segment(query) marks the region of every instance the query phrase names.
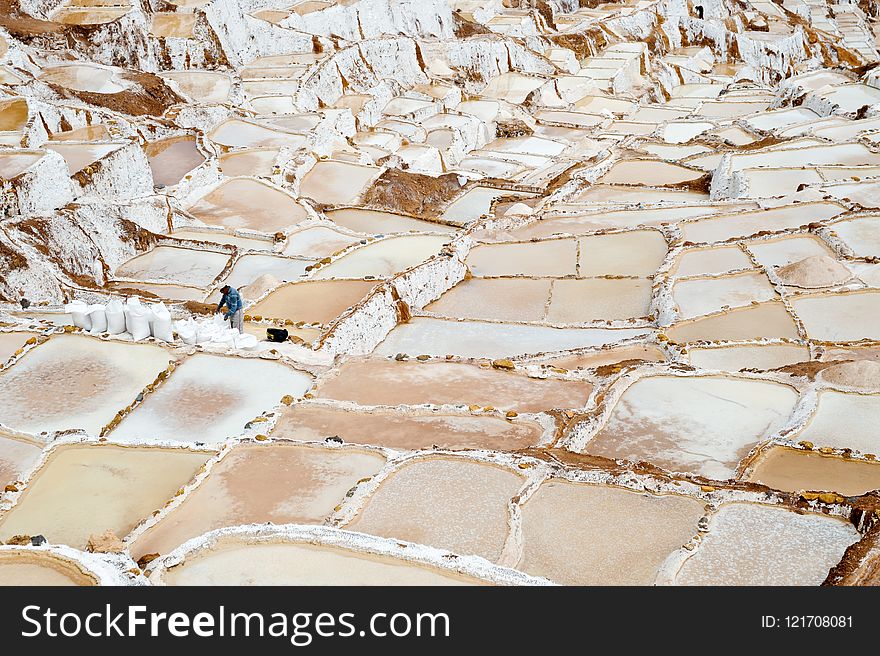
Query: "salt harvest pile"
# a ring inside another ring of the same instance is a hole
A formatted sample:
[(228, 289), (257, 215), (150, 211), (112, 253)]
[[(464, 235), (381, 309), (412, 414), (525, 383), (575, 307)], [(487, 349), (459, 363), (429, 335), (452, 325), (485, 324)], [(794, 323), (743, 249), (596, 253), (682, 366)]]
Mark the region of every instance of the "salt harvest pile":
[[(879, 585), (880, 560), (880, 5), (871, 0), (302, 0), (0, 0), (0, 585), (394, 584), (399, 585)], [(225, 286), (237, 289), (244, 303), (242, 332), (216, 312)]]

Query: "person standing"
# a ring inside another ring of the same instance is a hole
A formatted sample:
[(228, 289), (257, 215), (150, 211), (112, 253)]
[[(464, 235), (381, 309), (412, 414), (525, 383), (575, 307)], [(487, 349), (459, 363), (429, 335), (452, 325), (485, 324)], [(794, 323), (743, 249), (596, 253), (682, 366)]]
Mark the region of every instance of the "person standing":
[(222, 297), (217, 307), (218, 313), (224, 305), (228, 308), (223, 318), (230, 320), (232, 328), (236, 328), (241, 333), (243, 333), (243, 307), (240, 295), (237, 289), (228, 285), (224, 285), (221, 289)]

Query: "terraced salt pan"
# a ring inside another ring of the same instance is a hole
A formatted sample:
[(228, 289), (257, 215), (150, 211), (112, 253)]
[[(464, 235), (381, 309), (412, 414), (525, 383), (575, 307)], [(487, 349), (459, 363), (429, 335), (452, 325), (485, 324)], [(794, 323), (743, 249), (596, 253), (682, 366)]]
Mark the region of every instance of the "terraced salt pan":
[(578, 276), (582, 277), (608, 275), (647, 276), (653, 275), (662, 263), (666, 255), (668, 245), (659, 231), (647, 230), (579, 238)]
[(762, 231), (774, 232), (807, 225), (812, 222), (827, 220), (843, 212), (844, 208), (836, 203), (804, 203), (757, 211), (698, 219), (692, 222), (683, 224), (681, 228), (683, 239), (697, 243), (725, 241), (729, 239), (747, 237)]
[(455, 458), (427, 458), (408, 463), (384, 480), (355, 519), (345, 529), (422, 544), (448, 550), (461, 555), (478, 555), (493, 561), (498, 561), (508, 533), (508, 503), (524, 483), (523, 477), (509, 470), (487, 464)]
[(50, 542), (84, 549), (90, 535), (111, 530), (120, 538), (128, 534), (136, 524), (173, 497), (179, 488), (187, 483), (212, 454), (177, 449), (71, 444), (56, 448), (30, 482), (14, 507), (0, 519), (0, 539), (7, 540), (14, 535), (44, 535)]
[(212, 468), (210, 475), (175, 508), (158, 523), (139, 536), (131, 548), (135, 558), (151, 553), (166, 554), (189, 539), (218, 528), (256, 523), (293, 524), (319, 524), (330, 515), (346, 494), (359, 480), (374, 475), (385, 463), (384, 457), (362, 450), (312, 448), (294, 444), (268, 443), (264, 444), (243, 444), (236, 447)]
[(484, 583), (477, 579), (449, 573), (401, 560), (331, 547), (296, 543), (273, 543), (243, 544), (230, 540), (209, 551), (188, 557), (183, 563), (167, 570), (163, 575), (164, 583), (174, 586), (210, 585), (266, 585), (279, 586), (302, 585), (387, 585), (403, 586), (446, 585), (479, 585)]
[(312, 380), (309, 375), (276, 362), (254, 359), (234, 359), (206, 354), (198, 354), (188, 357), (164, 384), (145, 397), (144, 401), (118, 425), (112, 434), (115, 440), (159, 439), (182, 442), (214, 443), (241, 433), (248, 421), (277, 405), (283, 395), (301, 396), (311, 386)]
[(394, 355), (400, 352), (441, 356), (451, 354), (466, 357), (480, 357), (499, 358), (559, 351), (609, 344), (648, 334), (648, 330), (638, 329), (557, 328), (506, 323), (493, 323), (474, 321), (450, 321), (439, 319), (416, 317), (406, 324), (398, 325), (375, 350), (375, 355)]
[(791, 300), (795, 312), (801, 320), (809, 337), (816, 340), (833, 341), (856, 341), (862, 339), (880, 339), (880, 327), (875, 320), (880, 310), (880, 292), (869, 291), (858, 293), (817, 295), (796, 297)]
[[(591, 231), (606, 228), (631, 228), (644, 225), (655, 225), (665, 222), (673, 222), (693, 217), (716, 213), (718, 209), (708, 206), (677, 207), (633, 210), (619, 210), (595, 212), (575, 216), (553, 217), (534, 222), (510, 232), (517, 239), (526, 240), (534, 238), (542, 238), (564, 233), (576, 235), (581, 235)], [(585, 210), (592, 210), (592, 206), (584, 205)], [(604, 235), (609, 238), (613, 235)]]
[(0, 586), (92, 586), (97, 584), (95, 578), (86, 573), (74, 561), (42, 551), (26, 549), (15, 551), (0, 551)]
[(565, 279), (553, 281), (551, 300), (546, 316), (546, 321), (561, 324), (574, 324), (603, 320), (622, 320), (646, 317), (649, 313), (652, 291), (650, 279), (614, 279), (596, 278), (579, 280)]
[(797, 326), (782, 304), (778, 302), (770, 302), (752, 306), (748, 306), (693, 320), (678, 322), (666, 331), (670, 340), (681, 343), (718, 340), (749, 340), (765, 338), (799, 338)]
[(759, 272), (747, 272), (727, 276), (701, 279), (697, 278), (677, 281), (673, 287), (673, 296), (681, 311), (681, 318), (691, 318), (716, 312), (728, 307), (748, 306), (752, 301), (760, 302), (775, 299), (777, 294), (765, 275)]
[(198, 149), (194, 137), (184, 136), (159, 140), (148, 144), (145, 149), (153, 176), (154, 184), (159, 185), (172, 186), (176, 184), (190, 171), (204, 162), (205, 158)]
[(207, 224), (235, 228), (244, 228), (272, 233), (278, 231), (283, 231), (307, 217), (305, 210), (292, 197), (276, 188), (262, 182), (246, 178), (237, 178), (226, 181), (203, 197), (195, 204), (188, 211)]
[(842, 449), (847, 448), (870, 454), (880, 455), (880, 435), (876, 430), (880, 416), (880, 395), (847, 393), (830, 390), (822, 390), (819, 394), (817, 407), (805, 428), (795, 439), (810, 441), (817, 447), (827, 446)]
[(653, 204), (676, 204), (685, 205), (709, 200), (708, 193), (698, 191), (674, 189), (675, 188), (663, 189), (622, 185), (603, 184), (591, 185), (586, 191), (578, 194), (576, 198), (578, 202), (588, 203)]
[(810, 360), (809, 348), (805, 346), (783, 344), (785, 345), (771, 345), (751, 346), (747, 345), (710, 348), (704, 348), (694, 347), (689, 350), (691, 364), (699, 368), (728, 371), (739, 371), (745, 369), (767, 370)]
[(543, 361), (546, 364), (567, 369), (590, 368), (601, 367), (607, 365), (615, 365), (628, 360), (641, 360), (657, 362), (665, 361), (665, 355), (659, 348), (650, 344), (645, 345), (639, 344), (637, 345), (620, 347), (579, 354), (568, 355)]
[(872, 490), (880, 489), (880, 464), (876, 463), (843, 458), (782, 447), (773, 447), (757, 460), (747, 480), (761, 483), (775, 489), (794, 492), (809, 491), (833, 491), (845, 496), (858, 496)]
[(443, 245), (449, 241), (449, 236), (414, 235), (408, 236), (394, 237), (368, 244), (319, 269), (313, 278), (317, 279), (340, 278), (352, 278), (369, 276), (384, 277), (394, 275), (426, 260), (440, 251)]
[(218, 164), (221, 171), (227, 177), (247, 176), (268, 177), (273, 174), (274, 165), (279, 153), (279, 148), (248, 148), (221, 154), (218, 159)]
[(545, 409), (582, 407), (588, 399), (592, 387), (588, 382), (532, 378), (518, 374), (464, 363), (438, 362), (421, 363), (373, 359), (343, 362), (335, 376), (322, 380), (315, 393), (318, 397), (352, 401), (361, 405), (475, 404), (522, 412), (538, 412)]
[(285, 285), (272, 292), (260, 302), (248, 308), (248, 314), (311, 323), (327, 324), (348, 308), (354, 305), (365, 297), (368, 291), (375, 286), (375, 282), (356, 280), (328, 280), (326, 281), (308, 281)]
[(232, 79), (230, 75), (222, 72), (201, 70), (186, 70), (184, 71), (171, 71), (162, 73), (161, 77), (174, 82), (186, 96), (197, 102), (214, 103), (223, 103), (228, 99), (232, 84)]
[(853, 251), (858, 257), (880, 256), (880, 221), (875, 217), (861, 217), (843, 221), (834, 224), (833, 229), (838, 235)]
[(658, 568), (669, 554), (696, 534), (698, 520), (703, 514), (703, 503), (685, 496), (640, 494), (619, 488), (577, 484), (550, 478), (522, 506), (523, 554), (517, 569), (567, 585), (652, 585)]
[(684, 563), (674, 579), (676, 585), (819, 585), (826, 577), (830, 568), (837, 563), (848, 546), (859, 539), (859, 534), (851, 524), (838, 518), (814, 514), (799, 514), (784, 508), (740, 503), (724, 504), (711, 519), (709, 532), (705, 534), (700, 545)]
[(448, 233), (457, 231), (456, 227), (434, 222), (427, 221), (391, 212), (358, 208), (343, 208), (326, 212), (328, 218), (339, 225), (354, 231), (367, 234), (383, 233), (384, 234), (415, 231), (422, 232), (439, 232)]
[(545, 279), (494, 278), (490, 279), (472, 278), (463, 281), (445, 293), (436, 301), (426, 306), (425, 310), (442, 316), (475, 319), (490, 319), (512, 321), (539, 322), (544, 319), (553, 281)]
[(577, 263), (577, 241), (570, 239), (526, 243), (480, 244), (470, 250), (466, 263), (474, 276), (503, 276), (517, 275), (540, 276), (563, 276), (575, 274)]
[(245, 237), (218, 231), (205, 229), (201, 230), (191, 229), (183, 229), (181, 230), (174, 230), (171, 236), (180, 239), (192, 240), (236, 246), (239, 250), (272, 250), (274, 243), (270, 240)]
[(585, 447), (586, 452), (611, 458), (650, 462), (672, 471), (689, 472), (720, 480), (732, 478), (739, 462), (756, 443), (770, 436), (784, 424), (799, 398), (794, 389), (783, 385), (764, 381), (711, 376), (692, 377), (654, 376), (640, 379), (627, 388), (616, 404), (607, 422)]
[(317, 226), (298, 231), (290, 235), (283, 251), (283, 255), (316, 258), (322, 258), (333, 254), (359, 241), (358, 237), (344, 234), (324, 226)]
[(152, 302), (158, 299), (165, 299), (175, 301), (203, 301), (205, 296), (204, 288), (183, 285), (169, 284), (154, 284), (122, 281), (124, 282), (111, 281), (107, 283), (107, 288), (115, 293), (124, 294), (136, 294)]
[(97, 435), (119, 410), (129, 405), (147, 384), (152, 382), (171, 360), (168, 352), (156, 346), (106, 342), (88, 337), (63, 335), (54, 337), (30, 353), (14, 366), (0, 373), (0, 415), (2, 423), (16, 430), (31, 433), (80, 428)]
[(23, 332), (15, 332), (8, 332), (0, 333), (0, 365), (8, 361), (18, 349), (24, 346), (26, 341), (32, 337), (37, 333)]
[(725, 247), (690, 249), (683, 251), (676, 259), (672, 271), (674, 275), (683, 277), (688, 276), (720, 274), (741, 269), (749, 269), (753, 266), (747, 255), (737, 246), (723, 246)]
[(122, 143), (95, 144), (68, 142), (49, 142), (45, 147), (58, 153), (62, 156), (67, 164), (71, 176), (81, 171), (87, 166), (94, 163), (122, 147)]
[(208, 138), (212, 141), (225, 147), (248, 148), (280, 148), (287, 147), (295, 149), (304, 145), (307, 139), (304, 135), (289, 131), (276, 129), (248, 121), (233, 118), (222, 123), (209, 133)]
[(303, 179), (300, 188), (301, 195), (312, 199), (320, 203), (332, 205), (353, 204), (381, 173), (379, 168), (338, 161), (326, 160), (317, 162)]
[[(306, 267), (311, 264), (312, 260), (297, 259), (257, 254), (247, 254), (238, 259), (228, 274), (224, 279), (224, 283), (237, 288), (252, 284), (261, 276), (269, 274), (280, 281), (292, 281), (298, 279), (306, 274)], [(219, 302), (220, 296), (218, 291), (212, 298)]]
[(285, 410), (272, 432), (272, 437), (319, 441), (334, 434), (348, 443), (377, 445), (400, 450), (430, 449), (435, 445), (443, 449), (483, 449), (509, 451), (535, 446), (541, 439), (543, 429), (537, 424), (520, 418), (513, 420), (489, 416), (442, 414), (416, 415), (410, 410), (405, 414), (398, 414), (340, 409), (323, 405), (299, 403)]
[(705, 172), (658, 160), (649, 160), (618, 160), (601, 179), (602, 184), (640, 185), (649, 186), (673, 186), (695, 181), (703, 177)]
[(749, 243), (748, 247), (760, 264), (766, 267), (780, 267), (813, 256), (825, 256), (834, 257), (833, 253), (823, 241), (817, 237), (810, 235), (805, 235), (776, 239), (757, 241)]
[(449, 204), (439, 217), (444, 221), (457, 225), (465, 225), (485, 214), (488, 214), (492, 203), (495, 199), (503, 197), (525, 198), (534, 197), (532, 194), (488, 187), (477, 186), (470, 189)]
[(26, 441), (0, 435), (0, 488), (20, 479), (39, 458), (42, 450), (40, 446)]
[(114, 276), (127, 278), (147, 280), (156, 280), (200, 287), (207, 287), (229, 263), (229, 254), (167, 246), (158, 246), (143, 254), (134, 257), (117, 268)]
[(79, 91), (106, 94), (116, 94), (131, 86), (119, 77), (120, 69), (88, 63), (72, 63), (52, 67), (44, 68), (38, 79), (44, 82)]
[(45, 151), (24, 151), (4, 152), (0, 151), (0, 178), (7, 179), (11, 179), (21, 174), (38, 161), (45, 155)]

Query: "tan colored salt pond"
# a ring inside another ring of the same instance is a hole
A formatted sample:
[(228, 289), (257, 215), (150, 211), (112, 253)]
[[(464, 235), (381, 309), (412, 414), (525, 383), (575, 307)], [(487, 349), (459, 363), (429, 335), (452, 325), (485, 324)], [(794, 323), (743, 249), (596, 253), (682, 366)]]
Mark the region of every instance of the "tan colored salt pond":
[(673, 287), (673, 296), (680, 310), (681, 318), (690, 318), (717, 312), (727, 307), (737, 307), (750, 305), (753, 301), (757, 302), (768, 301), (776, 298), (777, 294), (764, 273), (760, 272), (748, 272), (719, 277), (705, 278), (695, 278), (677, 281)]
[(14, 131), (23, 129), (27, 123), (29, 115), (29, 107), (27, 101), (23, 98), (13, 98), (9, 99), (0, 100), (0, 131)]
[(265, 299), (248, 308), (248, 313), (252, 315), (312, 323), (327, 324), (348, 308), (354, 305), (364, 298), (369, 290), (375, 286), (376, 282), (356, 280), (321, 280), (287, 284), (270, 293)]
[(654, 274), (665, 258), (667, 250), (667, 243), (659, 231), (647, 230), (585, 237), (579, 238), (578, 267), (578, 275), (582, 277), (608, 275), (648, 276)]
[(212, 71), (186, 70), (184, 71), (171, 71), (162, 73), (161, 77), (175, 82), (184, 94), (196, 102), (221, 103), (227, 100), (232, 84), (232, 77), (227, 73)]
[(551, 279), (481, 278), (471, 278), (463, 281), (445, 293), (436, 301), (426, 306), (424, 310), (444, 316), (478, 319), (488, 319), (518, 321), (543, 321), (550, 297)]
[(218, 528), (255, 523), (294, 524), (321, 524), (344, 498), (346, 492), (360, 480), (373, 475), (381, 469), (386, 460), (380, 455), (352, 448), (340, 449), (313, 448), (295, 444), (270, 443), (266, 444), (243, 444), (236, 447), (213, 467), (208, 477), (185, 500), (158, 523), (139, 536), (131, 548), (135, 558), (148, 553), (166, 554), (189, 539)]
[(345, 529), (428, 545), (463, 555), (478, 555), (493, 561), (498, 561), (508, 533), (508, 503), (524, 483), (524, 478), (510, 470), (462, 458), (424, 458), (407, 464), (384, 480), (355, 519)]
[(230, 358), (206, 354), (196, 354), (186, 359), (163, 385), (145, 397), (143, 402), (119, 424), (112, 434), (116, 440), (159, 439), (183, 442), (218, 442), (242, 432), (246, 423), (264, 411), (273, 408), (284, 395), (301, 396), (312, 384), (311, 376), (280, 363), (258, 359)]
[(653, 345), (647, 344), (605, 349), (560, 357), (542, 361), (542, 363), (566, 369), (591, 368), (617, 364), (629, 360), (640, 360), (661, 362), (666, 360), (663, 351)]
[(523, 555), (516, 569), (566, 585), (651, 585), (659, 567), (668, 555), (696, 534), (698, 521), (703, 513), (703, 503), (685, 496), (641, 494), (618, 488), (570, 483), (550, 478), (523, 505)]
[(604, 184), (640, 185), (649, 186), (675, 186), (697, 181), (706, 174), (702, 171), (659, 160), (618, 160), (599, 181)]
[(189, 208), (189, 212), (209, 225), (217, 225), (232, 228), (244, 228), (266, 232), (283, 231), (306, 218), (306, 212), (293, 197), (275, 187), (259, 181), (247, 178), (234, 178), (224, 182), (199, 200), (196, 204)]
[(0, 151), (0, 179), (11, 179), (19, 175), (41, 159), (45, 155), (45, 151), (29, 150), (19, 150), (11, 152), (7, 151)]
[(682, 343), (700, 341), (725, 340), (747, 340), (768, 337), (799, 338), (797, 327), (781, 302), (769, 302), (735, 309), (695, 320), (678, 322), (666, 332), (671, 341)]
[(723, 246), (725, 247), (692, 249), (684, 250), (676, 259), (672, 272), (676, 276), (687, 276), (719, 274), (742, 269), (751, 269), (753, 265), (749, 258), (742, 249), (737, 246)]
[(463, 363), (433, 362), (424, 363), (387, 360), (353, 360), (341, 364), (335, 376), (322, 381), (315, 393), (318, 397), (352, 401), (362, 405), (474, 404), (522, 412), (537, 412), (551, 408), (577, 408), (585, 405), (592, 388), (588, 382), (530, 378), (523, 375)]
[(137, 523), (158, 509), (195, 475), (211, 454), (177, 449), (84, 445), (64, 445), (53, 450), (48, 459), (30, 482), (15, 506), (0, 519), (0, 540), (19, 534), (35, 535), (43, 533), (50, 542), (66, 544), (83, 550), (90, 535), (110, 530), (120, 537), (127, 535)]
[(583, 449), (588, 453), (633, 461), (647, 461), (672, 471), (689, 472), (721, 480), (732, 478), (739, 463), (756, 443), (770, 436), (785, 423), (798, 398), (797, 392), (791, 387), (764, 381), (715, 376), (686, 377), (670, 376), (653, 376), (639, 379), (626, 390), (617, 402), (607, 422)]
[(578, 280), (566, 279), (553, 281), (551, 301), (546, 317), (547, 322), (566, 324), (572, 324), (603, 320), (622, 320), (648, 316), (652, 291), (651, 281), (647, 279), (615, 279), (595, 278)]
[(317, 162), (303, 179), (300, 188), (300, 194), (321, 203), (333, 205), (338, 204), (352, 204), (373, 182), (382, 173), (380, 168), (355, 164), (346, 162), (326, 160)]
[(428, 232), (455, 232), (458, 228), (440, 223), (428, 221), (390, 212), (358, 208), (343, 208), (326, 212), (327, 217), (339, 225), (354, 231), (367, 234), (407, 232), (411, 231)]
[(220, 155), (218, 163), (223, 174), (228, 177), (246, 176), (269, 177), (273, 172), (273, 167), (279, 152), (279, 148), (251, 148), (238, 151), (234, 151)]
[(175, 185), (190, 171), (205, 161), (204, 157), (197, 148), (194, 137), (182, 136), (155, 141), (147, 145), (145, 149), (153, 175), (154, 183), (169, 186)]
[(793, 309), (803, 323), (808, 336), (813, 339), (827, 341), (857, 341), (863, 339), (880, 339), (880, 327), (877, 323), (876, 318), (880, 312), (880, 292), (869, 291), (844, 294), (833, 294), (795, 297), (791, 300)]
[(833, 252), (821, 239), (813, 235), (800, 235), (774, 239), (750, 242), (747, 246), (760, 264), (766, 267), (773, 267), (782, 266), (813, 256), (827, 256), (834, 257)]
[(44, 69), (38, 78), (44, 82), (79, 91), (106, 94), (114, 94), (124, 90), (131, 85), (120, 78), (121, 69), (82, 62), (68, 63)]
[(818, 406), (805, 428), (795, 439), (810, 441), (817, 447), (847, 448), (880, 456), (880, 435), (876, 430), (880, 417), (880, 395), (845, 393), (832, 390), (824, 390), (819, 393)]
[(786, 365), (810, 360), (810, 352), (808, 347), (790, 344), (775, 344), (754, 346), (748, 345), (707, 348), (693, 347), (689, 350), (691, 364), (699, 368), (732, 371), (739, 371), (745, 369), (753, 369), (766, 370), (781, 367)]
[(296, 231), (291, 234), (283, 251), (283, 255), (313, 258), (321, 258), (332, 255), (361, 240), (357, 236), (347, 235), (326, 226), (315, 226)]
[(50, 142), (44, 145), (48, 150), (52, 150), (60, 154), (66, 161), (70, 175), (74, 175), (82, 170), (87, 166), (100, 160), (123, 146), (122, 142), (101, 144), (81, 143), (63, 141), (61, 142)]
[(19, 348), (23, 347), (28, 339), (35, 336), (37, 333), (25, 332), (2, 332), (0, 335), (0, 365), (8, 361)]
[(39, 458), (42, 450), (41, 446), (24, 440), (0, 435), (0, 488), (23, 478), (22, 477)]
[(154, 380), (161, 370), (166, 368), (170, 360), (169, 352), (156, 346), (106, 342), (88, 337), (63, 335), (54, 337), (31, 352), (12, 367), (0, 373), (0, 415), (3, 423), (17, 430), (34, 433), (79, 428), (95, 435), (121, 409), (130, 404), (146, 385)]
[(443, 245), (449, 241), (450, 236), (418, 235), (393, 237), (370, 243), (344, 255), (330, 264), (322, 267), (313, 275), (314, 279), (343, 278), (350, 278), (370, 276), (378, 277), (387, 277), (410, 268), (426, 260), (440, 251)]
[(577, 241), (572, 239), (522, 243), (484, 244), (472, 248), (465, 262), (474, 276), (503, 276), (518, 275), (541, 276), (562, 276), (575, 274), (577, 258)]
[(273, 249), (275, 243), (270, 239), (260, 239), (252, 237), (245, 237), (216, 230), (215, 229), (188, 229), (174, 230), (170, 236), (180, 239), (202, 241), (213, 243), (232, 245), (237, 247), (241, 250), (264, 250), (268, 251)]
[(296, 404), (284, 412), (272, 432), (272, 437), (318, 441), (335, 434), (348, 443), (375, 445), (404, 450), (414, 450), (438, 447), (445, 449), (484, 449), (508, 451), (534, 446), (540, 441), (543, 430), (538, 424), (519, 418), (512, 420), (491, 416), (442, 414), (417, 415), (410, 409), (404, 414), (376, 411), (346, 410), (318, 404)]
[(283, 542), (250, 544), (234, 541), (230, 539), (209, 551), (188, 557), (184, 562), (164, 572), (162, 581), (173, 586), (212, 585), (286, 585), (384, 585), (408, 586), (439, 585), (484, 585), (484, 581), (389, 557), (326, 546)]
[(129, 260), (116, 269), (115, 276), (134, 279), (162, 281), (202, 287), (209, 285), (226, 266), (230, 258), (229, 254), (167, 246), (158, 246)]
[(725, 241), (729, 239), (747, 237), (760, 232), (770, 232), (805, 226), (813, 222), (827, 220), (840, 214), (846, 209), (836, 203), (826, 202), (802, 203), (763, 210), (698, 219), (682, 224), (681, 229), (683, 239), (696, 243)]
[(709, 532), (704, 536), (700, 545), (684, 563), (674, 579), (676, 585), (820, 585), (826, 577), (830, 568), (838, 562), (848, 546), (859, 539), (859, 534), (851, 524), (839, 518), (808, 513), (800, 514), (784, 508), (742, 503), (724, 504), (711, 519)]
[(97, 579), (86, 571), (75, 561), (49, 552), (26, 549), (18, 550), (0, 551), (0, 586), (93, 586), (97, 584)]
[(208, 138), (215, 143), (228, 147), (245, 148), (261, 147), (266, 148), (280, 148), (284, 147), (297, 148), (305, 144), (307, 138), (301, 133), (265, 126), (257, 123), (232, 118), (222, 123), (209, 133)]
[(100, 124), (87, 125), (80, 128), (55, 133), (50, 136), (50, 141), (108, 141), (113, 138), (105, 124)]
[(193, 38), (193, 29), (196, 22), (197, 14), (180, 12), (174, 13), (160, 13), (152, 13), (152, 19), (149, 31), (151, 35), (164, 38)]
[(759, 457), (747, 478), (751, 481), (761, 483), (775, 489), (794, 492), (809, 491), (833, 491), (846, 496), (857, 496), (869, 491), (880, 489), (880, 463), (861, 461), (782, 447), (773, 447)]

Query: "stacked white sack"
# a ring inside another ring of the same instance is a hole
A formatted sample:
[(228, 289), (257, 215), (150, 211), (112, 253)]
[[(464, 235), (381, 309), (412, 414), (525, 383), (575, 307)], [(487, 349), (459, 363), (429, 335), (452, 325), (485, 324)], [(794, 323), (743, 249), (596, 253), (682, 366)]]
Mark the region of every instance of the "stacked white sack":
[(128, 332), (136, 342), (151, 336), (162, 341), (173, 342), (172, 321), (170, 313), (162, 301), (148, 308), (141, 304), (138, 298), (129, 298), (124, 305), (117, 299), (111, 299), (107, 305), (98, 304), (88, 305), (81, 301), (75, 300), (65, 306), (65, 312), (71, 314), (74, 325), (95, 334), (109, 333), (114, 335)]
[(174, 330), (183, 341), (188, 344), (197, 344), (221, 346), (229, 348), (249, 350), (257, 346), (258, 341), (255, 336), (248, 334), (240, 334), (237, 329), (230, 328), (219, 314), (212, 317), (197, 321), (191, 317), (174, 323)]

